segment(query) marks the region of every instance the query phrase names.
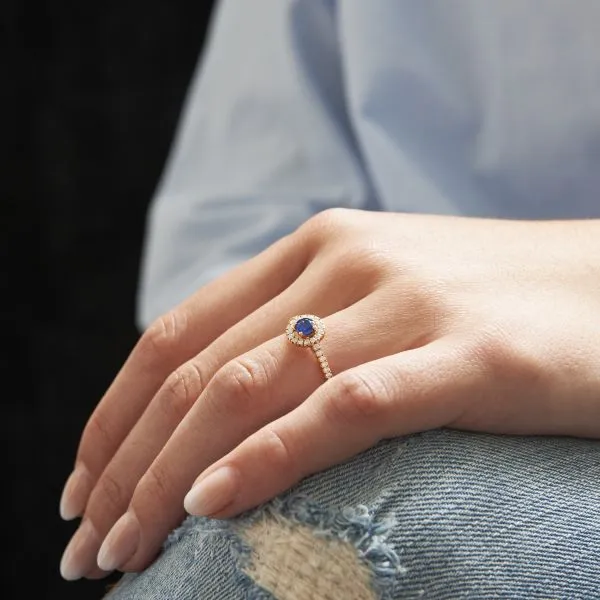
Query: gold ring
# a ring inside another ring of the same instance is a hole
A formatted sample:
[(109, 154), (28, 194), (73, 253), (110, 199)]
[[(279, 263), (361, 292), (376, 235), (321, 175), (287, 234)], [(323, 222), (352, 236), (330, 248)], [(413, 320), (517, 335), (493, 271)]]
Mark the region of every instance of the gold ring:
[(325, 328), (322, 320), (318, 316), (307, 314), (295, 316), (289, 320), (286, 330), (286, 335), (289, 341), (298, 346), (310, 347), (314, 352), (319, 362), (325, 381), (333, 377), (331, 369), (325, 356), (320, 343), (325, 335)]

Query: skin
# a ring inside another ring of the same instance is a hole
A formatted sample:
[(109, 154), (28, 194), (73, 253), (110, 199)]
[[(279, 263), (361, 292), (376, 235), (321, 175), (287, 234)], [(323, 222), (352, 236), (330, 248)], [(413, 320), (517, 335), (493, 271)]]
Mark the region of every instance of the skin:
[[(495, 433), (600, 437), (600, 221), (516, 221), (398, 214), (335, 209), (321, 213), (251, 260), (204, 287), (151, 325), (140, 339), (86, 425), (77, 454), (76, 467), (66, 485), (60, 507), (64, 518), (83, 517), (60, 565), (64, 578), (100, 577), (110, 570), (139, 571), (151, 563), (169, 532), (189, 513), (226, 519), (273, 497), (307, 476), (345, 460), (387, 438), (440, 427)], [(326, 383), (311, 350), (292, 345), (283, 333), (291, 316), (307, 313), (321, 316), (327, 329), (322, 345), (335, 376)], [(202, 482), (206, 490), (189, 492), (193, 485)]]

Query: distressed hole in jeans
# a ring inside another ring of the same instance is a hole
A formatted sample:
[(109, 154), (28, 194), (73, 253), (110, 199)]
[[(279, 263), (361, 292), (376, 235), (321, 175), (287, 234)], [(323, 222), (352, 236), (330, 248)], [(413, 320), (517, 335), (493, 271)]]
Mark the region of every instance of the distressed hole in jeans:
[(238, 561), (241, 569), (247, 578), (246, 587), (249, 597), (255, 600), (274, 597), (278, 600), (340, 600), (377, 600), (391, 597), (398, 575), (403, 573), (397, 554), (384, 540), (392, 522), (377, 523), (367, 508), (363, 506), (336, 511), (324, 508), (305, 497), (293, 495), (283, 499), (276, 499), (237, 521), (235, 528), (239, 540)]

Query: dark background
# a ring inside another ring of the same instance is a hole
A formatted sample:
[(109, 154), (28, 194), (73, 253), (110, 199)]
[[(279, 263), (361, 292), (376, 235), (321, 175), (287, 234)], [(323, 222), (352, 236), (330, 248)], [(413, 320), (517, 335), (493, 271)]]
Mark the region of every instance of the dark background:
[(166, 160), (187, 86), (201, 52), (213, 2), (181, 0), (135, 2), (131, 0), (104, 3), (4, 0), (2, 10), (3, 81), (2, 167), (3, 319), (2, 456), (6, 469), (9, 512), (3, 556), (2, 597), (67, 598), (102, 598), (108, 582), (116, 580), (62, 582), (58, 569), (62, 551), (78, 524), (61, 522), (57, 512), (61, 489), (71, 469), (79, 437), (86, 420), (138, 337), (134, 319), (135, 296), (146, 209)]

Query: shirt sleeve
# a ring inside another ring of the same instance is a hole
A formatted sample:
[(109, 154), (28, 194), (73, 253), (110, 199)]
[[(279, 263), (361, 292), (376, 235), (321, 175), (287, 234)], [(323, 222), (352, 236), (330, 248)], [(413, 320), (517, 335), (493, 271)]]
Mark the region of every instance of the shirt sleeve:
[(336, 31), (335, 8), (331, 1), (296, 2), (292, 0), (225, 0), (216, 6), (203, 55), (193, 76), (165, 169), (149, 209), (138, 294), (137, 321), (141, 329), (201, 286), (267, 247), (320, 210), (335, 206), (362, 208), (368, 206), (372, 197), (348, 121), (342, 81), (342, 68)]

